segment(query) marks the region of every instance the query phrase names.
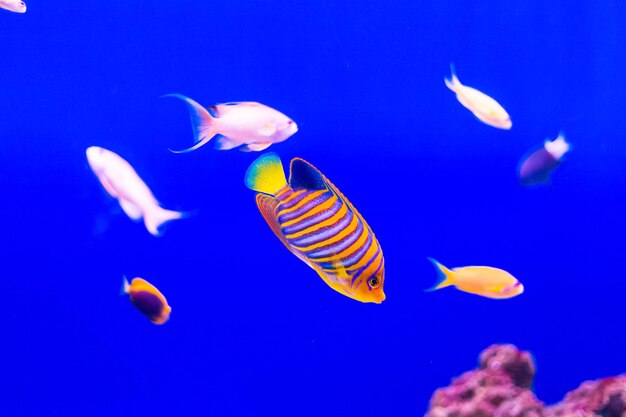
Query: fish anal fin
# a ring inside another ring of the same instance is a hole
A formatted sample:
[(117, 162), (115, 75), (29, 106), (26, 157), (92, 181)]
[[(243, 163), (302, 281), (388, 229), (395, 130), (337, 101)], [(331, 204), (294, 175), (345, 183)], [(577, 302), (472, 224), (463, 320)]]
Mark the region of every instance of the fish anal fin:
[(241, 145), (238, 143), (225, 136), (221, 135), (218, 134), (215, 138), (214, 140), (215, 144), (215, 149), (222, 150), (229, 150)]
[(244, 152), (257, 151), (261, 151), (267, 149), (270, 145), (271, 147), (271, 143), (256, 143), (251, 144), (248, 144), (239, 149)]
[(316, 168), (306, 161), (300, 158), (295, 158), (291, 161), (290, 170), (290, 176), (288, 181), (292, 188), (297, 189), (319, 190), (323, 190), (327, 189), (327, 181), (323, 174)]

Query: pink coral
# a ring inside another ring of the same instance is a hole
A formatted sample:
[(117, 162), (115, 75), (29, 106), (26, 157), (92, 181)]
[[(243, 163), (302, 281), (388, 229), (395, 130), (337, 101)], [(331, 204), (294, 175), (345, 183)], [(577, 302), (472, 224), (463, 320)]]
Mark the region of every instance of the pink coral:
[(605, 379), (598, 381), (584, 383), (580, 388), (568, 394), (562, 402), (547, 408), (534, 395), (530, 389), (535, 373), (535, 368), (532, 357), (528, 352), (523, 352), (512, 345), (493, 345), (481, 353), (479, 369), (467, 372), (454, 380), (450, 386), (436, 391), (431, 400), (427, 417), (585, 417), (589, 416), (616, 417), (626, 417), (626, 376)]

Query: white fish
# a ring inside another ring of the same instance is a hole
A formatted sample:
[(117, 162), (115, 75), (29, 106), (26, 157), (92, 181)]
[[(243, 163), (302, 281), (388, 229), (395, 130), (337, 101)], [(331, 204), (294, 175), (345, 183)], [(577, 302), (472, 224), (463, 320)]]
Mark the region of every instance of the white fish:
[(133, 220), (143, 219), (147, 230), (154, 236), (160, 236), (159, 228), (166, 222), (184, 217), (182, 212), (167, 210), (160, 207), (152, 192), (128, 162), (115, 153), (100, 147), (92, 146), (85, 151), (89, 165), (105, 189), (112, 197), (117, 199), (124, 212)]
[(243, 151), (261, 151), (273, 144), (284, 141), (297, 132), (298, 128), (295, 122), (282, 113), (272, 108), (256, 102), (237, 102), (214, 105), (206, 109), (193, 100), (185, 96), (177, 94), (169, 94), (163, 97), (176, 97), (184, 100), (189, 109), (196, 143), (191, 148), (181, 151), (171, 151), (176, 153), (189, 152), (199, 148), (218, 135), (214, 142), (217, 149), (226, 150), (238, 147)]
[(446, 86), (455, 93), (458, 100), (461, 104), (472, 112), (478, 119), (487, 124), (494, 127), (504, 129), (509, 129), (513, 126), (510, 117), (503, 107), (497, 101), (483, 93), (473, 88), (461, 84), (455, 73), (454, 67), (451, 63), (451, 79), (444, 78)]
[(13, 12), (20, 13), (25, 13), (27, 9), (27, 8), (26, 4), (22, 1), (18, 0), (0, 0), (0, 9), (5, 9)]

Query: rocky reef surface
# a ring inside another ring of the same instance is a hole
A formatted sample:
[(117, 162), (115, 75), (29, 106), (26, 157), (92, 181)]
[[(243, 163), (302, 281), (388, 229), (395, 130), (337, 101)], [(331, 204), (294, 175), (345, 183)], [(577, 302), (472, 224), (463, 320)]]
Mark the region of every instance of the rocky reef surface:
[(481, 352), (479, 367), (453, 380), (450, 386), (439, 389), (433, 394), (426, 417), (593, 417), (597, 416), (608, 417), (626, 417), (626, 375), (585, 382), (578, 388), (571, 392), (558, 404), (547, 406), (536, 398), (531, 388), (535, 372), (535, 366), (531, 355), (527, 352), (521, 351), (513, 345), (494, 345)]

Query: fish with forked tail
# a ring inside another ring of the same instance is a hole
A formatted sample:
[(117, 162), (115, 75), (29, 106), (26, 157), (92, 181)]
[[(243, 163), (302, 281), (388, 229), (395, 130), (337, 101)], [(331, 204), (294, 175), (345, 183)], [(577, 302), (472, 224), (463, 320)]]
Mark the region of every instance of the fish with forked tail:
[(185, 150), (171, 152), (178, 153), (189, 152), (197, 149), (210, 141), (214, 142), (216, 149), (227, 150), (237, 148), (242, 151), (261, 151), (276, 143), (284, 141), (297, 132), (298, 128), (295, 122), (279, 111), (257, 102), (234, 102), (214, 105), (206, 109), (192, 99), (180, 94), (169, 94), (162, 97), (177, 97), (186, 103), (190, 113), (195, 142), (193, 146)]

